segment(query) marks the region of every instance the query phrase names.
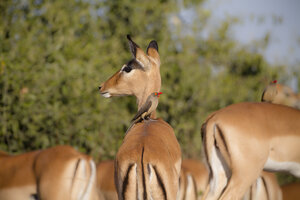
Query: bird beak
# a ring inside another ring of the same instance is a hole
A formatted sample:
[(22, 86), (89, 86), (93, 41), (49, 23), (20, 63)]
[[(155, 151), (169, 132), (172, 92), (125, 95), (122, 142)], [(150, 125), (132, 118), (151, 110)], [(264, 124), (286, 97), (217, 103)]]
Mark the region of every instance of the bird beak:
[(158, 95), (158, 97), (163, 93), (161, 92), (159, 92)]

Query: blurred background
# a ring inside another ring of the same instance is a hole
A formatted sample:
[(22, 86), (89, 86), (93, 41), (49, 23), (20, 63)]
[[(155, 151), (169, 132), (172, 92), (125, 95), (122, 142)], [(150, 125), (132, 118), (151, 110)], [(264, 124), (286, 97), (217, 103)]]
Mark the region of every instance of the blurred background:
[[(125, 34), (130, 34), (135, 42), (144, 50), (153, 38), (158, 42), (161, 59), (162, 90), (163, 94), (158, 107), (158, 116), (169, 122), (174, 129), (182, 149), (184, 158), (202, 159), (200, 128), (206, 117), (212, 112), (233, 103), (245, 101), (260, 101), (263, 90), (270, 81), (277, 79), (279, 83), (291, 86), (296, 93), (300, 85), (300, 36), (299, 15), (300, 2), (296, 0), (248, 0), (244, 1), (234, 0), (180, 0), (176, 1), (164, 0), (141, 1), (121, 0), (2, 0), (0, 6), (0, 149), (12, 153), (20, 153), (62, 144), (71, 145), (80, 151), (92, 155), (96, 161), (114, 158), (132, 118), (137, 110), (135, 98), (129, 97), (106, 99), (99, 95), (98, 86), (131, 59)], [(279, 174), (280, 182), (284, 183), (300, 180), (284, 174)]]

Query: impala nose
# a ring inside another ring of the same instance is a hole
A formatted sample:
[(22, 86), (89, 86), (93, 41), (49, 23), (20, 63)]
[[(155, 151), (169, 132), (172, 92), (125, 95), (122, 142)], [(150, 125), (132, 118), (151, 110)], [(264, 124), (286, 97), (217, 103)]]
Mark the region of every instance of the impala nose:
[(102, 87), (100, 86), (98, 88), (100, 91)]

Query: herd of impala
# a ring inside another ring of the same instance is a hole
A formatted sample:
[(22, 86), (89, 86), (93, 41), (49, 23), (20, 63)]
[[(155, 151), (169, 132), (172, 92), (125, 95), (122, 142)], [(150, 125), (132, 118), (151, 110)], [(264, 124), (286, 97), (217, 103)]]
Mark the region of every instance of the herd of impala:
[[(128, 129), (121, 146), (118, 151), (114, 161), (106, 161), (95, 164), (92, 158), (77, 151), (69, 146), (58, 146), (43, 150), (26, 153), (19, 155), (11, 155), (0, 151), (0, 200), (95, 200), (143, 200), (196, 200), (201, 199), (244, 200), (295, 200), (300, 199), (300, 182), (280, 187), (274, 174), (266, 171), (284, 171), (300, 178), (300, 109), (300, 96), (296, 94), (288, 87), (272, 82), (265, 90), (262, 96), (262, 102), (254, 103), (248, 102), (230, 105), (211, 114), (202, 125), (201, 133), (204, 156), (204, 161), (186, 159), (182, 160), (181, 150), (173, 129), (168, 123), (161, 119), (156, 117), (156, 111), (151, 112), (150, 119), (145, 119), (135, 123)], [(117, 96), (134, 95), (137, 100), (138, 109), (142, 108), (148, 97), (154, 92), (159, 92), (161, 88), (160, 59), (156, 41), (151, 41), (145, 53), (128, 35), (127, 37), (133, 58), (99, 87), (101, 95), (107, 98)]]

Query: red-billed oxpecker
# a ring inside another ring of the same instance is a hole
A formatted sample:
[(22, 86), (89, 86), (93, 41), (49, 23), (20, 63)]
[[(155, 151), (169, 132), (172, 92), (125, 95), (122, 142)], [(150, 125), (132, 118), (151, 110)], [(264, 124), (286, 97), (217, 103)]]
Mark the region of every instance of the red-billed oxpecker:
[(277, 80), (275, 80), (271, 82), (265, 89), (262, 95), (261, 101), (264, 102), (272, 102), (274, 99), (277, 93), (277, 87), (276, 89)]
[(155, 92), (148, 96), (148, 97), (146, 101), (143, 105), (138, 111), (132, 120), (133, 124), (141, 121), (147, 119), (149, 119), (152, 112), (155, 111), (158, 105), (158, 99), (162, 92)]

